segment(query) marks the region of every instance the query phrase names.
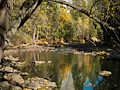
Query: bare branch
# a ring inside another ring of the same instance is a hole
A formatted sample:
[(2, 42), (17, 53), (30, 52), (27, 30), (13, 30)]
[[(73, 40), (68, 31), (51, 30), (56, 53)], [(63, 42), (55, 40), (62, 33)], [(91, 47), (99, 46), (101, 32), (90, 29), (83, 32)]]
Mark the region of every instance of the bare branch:
[(97, 3), (98, 2), (100, 1), (98, 0), (96, 0), (91, 7), (89, 15), (93, 14), (92, 13), (93, 8)]
[(66, 5), (72, 8), (77, 10), (81, 13), (82, 13), (91, 18), (97, 22), (101, 25), (105, 26), (109, 29), (112, 30), (114, 30), (117, 29), (111, 26), (106, 22), (102, 21), (96, 17), (93, 16), (89, 14), (89, 11), (82, 9), (82, 7), (77, 6), (65, 1), (57, 0), (45, 0), (43, 1), (50, 2), (54, 2)]
[(86, 10), (82, 9), (82, 8), (77, 6), (65, 1), (59, 0), (45, 0), (43, 1), (50, 2), (54, 2), (66, 5), (72, 8), (77, 10), (82, 13), (83, 13), (88, 16), (89, 16), (89, 12)]
[(18, 28), (19, 29), (31, 16), (38, 7), (42, 2), (42, 0), (38, 0), (38, 3), (37, 1), (35, 6), (34, 4), (34, 8), (33, 6), (31, 9), (22, 20)]

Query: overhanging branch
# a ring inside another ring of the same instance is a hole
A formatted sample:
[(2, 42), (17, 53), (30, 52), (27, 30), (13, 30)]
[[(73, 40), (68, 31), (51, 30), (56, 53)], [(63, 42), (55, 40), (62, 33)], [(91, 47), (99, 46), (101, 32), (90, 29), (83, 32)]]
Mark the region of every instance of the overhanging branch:
[(18, 14), (19, 12), (19, 14), (13, 22), (7, 32), (6, 32), (8, 37), (12, 36), (21, 26), (25, 23), (34, 12), (37, 8), (42, 2), (42, 0), (31, 0), (33, 1), (29, 0), (28, 0), (24, 1), (24, 2), (20, 8)]
[(34, 3), (35, 6), (31, 8), (31, 9), (25, 16), (22, 20), (18, 28), (19, 29), (22, 25), (23, 27), (23, 25), (31, 16), (38, 7), (42, 2), (42, 0), (38, 0), (40, 1), (36, 2), (36, 6)]
[(66, 5), (72, 8), (77, 10), (82, 13), (91, 18), (100, 24), (107, 27), (107, 28), (111, 30), (115, 30), (117, 28), (112, 27), (107, 23), (103, 21), (102, 21), (96, 17), (94, 17), (91, 15), (90, 15), (89, 11), (85, 10), (81, 7), (77, 6), (65, 1), (59, 0), (45, 0), (43, 1), (50, 2), (54, 2)]

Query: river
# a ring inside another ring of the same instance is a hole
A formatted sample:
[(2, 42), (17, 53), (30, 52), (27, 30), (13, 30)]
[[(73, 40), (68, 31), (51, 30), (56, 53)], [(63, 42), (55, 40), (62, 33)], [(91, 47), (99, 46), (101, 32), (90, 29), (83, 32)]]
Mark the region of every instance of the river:
[[(53, 89), (56, 90), (120, 90), (120, 61), (116, 59), (105, 59), (104, 57), (98, 56), (87, 55), (81, 54), (77, 54), (71, 53), (70, 48), (62, 48), (52, 52), (51, 51), (45, 52), (31, 51), (33, 52), (18, 52), (20, 53), (13, 56), (19, 56), (19, 58), (22, 62), (26, 62), (26, 65), (20, 69), (23, 71), (31, 74), (27, 77), (31, 77), (35, 76), (45, 78), (54, 82), (57, 84), (57, 88)], [(100, 71), (102, 71), (105, 70), (112, 72), (112, 75), (110, 76), (101, 76), (97, 73)], [(86, 85), (88, 86), (85, 86)]]

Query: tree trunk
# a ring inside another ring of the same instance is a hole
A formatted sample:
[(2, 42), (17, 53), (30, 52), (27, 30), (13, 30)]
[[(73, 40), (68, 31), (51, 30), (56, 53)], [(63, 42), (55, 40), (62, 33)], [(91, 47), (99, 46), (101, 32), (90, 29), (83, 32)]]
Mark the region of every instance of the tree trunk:
[(39, 38), (39, 30), (37, 30), (37, 34), (36, 39), (38, 42)]
[(34, 28), (32, 29), (34, 29), (33, 36), (33, 44), (35, 44), (36, 32), (36, 26), (34, 24)]
[(1, 61), (1, 60), (3, 52), (4, 45), (5, 39), (5, 33), (7, 32), (9, 20), (9, 12), (11, 7), (12, 9), (13, 4), (13, 0), (0, 0), (0, 63)]
[(2, 53), (3, 55), (3, 50), (5, 39), (5, 34), (4, 36), (5, 32), (6, 28), (5, 30), (3, 26), (0, 22), (0, 62), (1, 64)]

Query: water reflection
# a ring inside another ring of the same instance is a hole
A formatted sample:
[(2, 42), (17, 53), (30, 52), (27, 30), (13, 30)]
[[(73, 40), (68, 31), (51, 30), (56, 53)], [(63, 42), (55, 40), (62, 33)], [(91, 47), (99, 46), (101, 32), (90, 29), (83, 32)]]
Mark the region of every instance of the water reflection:
[(60, 90), (75, 90), (75, 88), (73, 83), (73, 79), (71, 70), (71, 66), (64, 66), (66, 67), (62, 70), (61, 77), (62, 75), (61, 79), (62, 77), (61, 87), (60, 85)]
[[(114, 84), (117, 82), (113, 80), (117, 80), (118, 77), (117, 75), (117, 78), (113, 77), (102, 77), (98, 75), (98, 72), (101, 70), (105, 70), (107, 69), (105, 65), (104, 67), (105, 62), (101, 61), (100, 58), (100, 57), (87, 56), (83, 55), (68, 53), (64, 52), (64, 50), (60, 51), (54, 52), (25, 52), (19, 53), (20, 57), (20, 60), (27, 62), (26, 64), (27, 65), (20, 69), (29, 73), (30, 73), (30, 76), (28, 77), (37, 76), (49, 79), (52, 81), (56, 82), (56, 83), (58, 87), (54, 90), (119, 90), (119, 89), (115, 89), (107, 88), (108, 89), (104, 88), (107, 87), (104, 85), (110, 83), (110, 81), (108, 82), (105, 81), (109, 79), (107, 78), (112, 78), (112, 79), (114, 82)], [(45, 63), (40, 64), (36, 64), (32, 62), (34, 61), (44, 61)], [(116, 73), (117, 72), (119, 72), (120, 70), (119, 68), (118, 71), (116, 69)], [(109, 71), (111, 71), (111, 69), (109, 66)], [(50, 61), (52, 63), (47, 63)], [(117, 85), (117, 88), (120, 86), (118, 85)], [(109, 64), (111, 64), (110, 62)], [(109, 85), (108, 87), (110, 87)]]

